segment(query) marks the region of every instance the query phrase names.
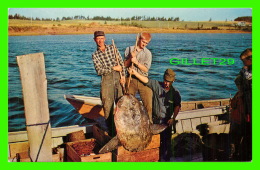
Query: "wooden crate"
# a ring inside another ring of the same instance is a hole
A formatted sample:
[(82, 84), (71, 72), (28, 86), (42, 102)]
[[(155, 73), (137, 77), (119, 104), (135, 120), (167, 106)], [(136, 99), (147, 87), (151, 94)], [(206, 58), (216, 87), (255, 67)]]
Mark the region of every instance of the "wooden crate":
[[(112, 152), (113, 154), (113, 161), (120, 162), (155, 162), (159, 160), (159, 155), (160, 139), (160, 135), (158, 134), (152, 136), (152, 140), (150, 144), (142, 151), (136, 152), (131, 152), (126, 150), (123, 146), (119, 146), (117, 149)], [(106, 144), (111, 138), (108, 134), (95, 125), (93, 127), (93, 135), (95, 139), (96, 137), (98, 144), (99, 142), (102, 146)]]
[[(73, 144), (77, 144), (85, 142), (89, 142), (94, 140), (95, 142), (97, 141), (93, 138), (90, 139), (82, 140), (75, 142), (68, 142), (66, 145), (67, 157), (67, 161), (70, 162), (111, 162), (112, 160), (112, 153), (110, 152), (104, 154), (100, 154), (94, 153), (94, 150), (90, 155), (86, 156), (83, 156), (79, 155), (76, 151), (72, 146)], [(101, 147), (99, 146), (96, 147), (99, 148)], [(98, 143), (95, 144), (98, 145)], [(98, 150), (100, 149), (96, 149)]]
[(93, 125), (93, 131), (92, 129), (93, 133), (93, 138), (95, 138), (98, 143), (102, 146), (104, 146), (108, 141), (112, 139), (108, 134), (108, 133), (101, 129), (96, 125)]
[[(17, 161), (20, 162), (31, 162), (31, 159), (29, 157), (28, 151), (25, 152), (17, 153)], [(52, 154), (52, 162), (61, 162), (61, 158), (59, 153), (54, 153), (56, 154)]]
[(117, 162), (155, 162), (159, 161), (159, 154), (160, 140), (160, 136), (158, 133), (157, 135), (153, 135), (151, 143), (142, 151), (136, 152), (131, 152), (126, 150), (123, 146), (119, 146), (118, 149), (113, 152), (114, 160)]
[(9, 144), (9, 154), (11, 155), (8, 157), (12, 159), (18, 155), (16, 155), (17, 153), (28, 152), (29, 148), (29, 143), (27, 142), (20, 142), (16, 143), (13, 143)]
[(155, 162), (159, 161), (159, 148), (155, 148), (153, 149), (146, 149), (142, 151), (136, 152), (131, 152), (127, 154), (124, 154), (118, 155), (114, 152), (113, 151), (114, 157), (116, 162)]

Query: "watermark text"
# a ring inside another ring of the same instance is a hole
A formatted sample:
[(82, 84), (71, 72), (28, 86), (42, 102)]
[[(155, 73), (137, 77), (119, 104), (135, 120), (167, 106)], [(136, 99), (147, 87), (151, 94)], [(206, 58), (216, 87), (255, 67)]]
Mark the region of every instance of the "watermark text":
[(171, 65), (233, 65), (235, 62), (236, 61), (232, 58), (195, 58), (191, 59), (187, 58), (171, 58), (169, 62), (170, 62)]

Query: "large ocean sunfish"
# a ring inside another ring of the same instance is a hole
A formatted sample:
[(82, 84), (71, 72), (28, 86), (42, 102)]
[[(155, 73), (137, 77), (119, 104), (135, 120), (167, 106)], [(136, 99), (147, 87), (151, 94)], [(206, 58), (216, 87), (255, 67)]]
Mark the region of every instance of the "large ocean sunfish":
[(132, 152), (136, 152), (144, 150), (148, 146), (152, 139), (152, 136), (161, 132), (167, 127), (166, 125), (152, 124), (149, 120), (148, 114), (146, 110), (142, 104), (132, 95), (123, 95), (117, 103), (116, 108), (114, 112), (114, 118), (117, 134), (114, 138), (113, 138), (105, 145), (100, 149), (99, 153), (103, 153), (111, 151), (117, 148), (117, 146), (121, 145), (127, 150)]

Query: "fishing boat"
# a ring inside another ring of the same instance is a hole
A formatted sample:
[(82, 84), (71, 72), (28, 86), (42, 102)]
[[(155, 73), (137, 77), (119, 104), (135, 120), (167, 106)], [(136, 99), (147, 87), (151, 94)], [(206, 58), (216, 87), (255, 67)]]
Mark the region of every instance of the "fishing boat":
[[(151, 142), (144, 151), (136, 152), (130, 152), (121, 147), (116, 152), (112, 153), (98, 154), (98, 152), (93, 152), (94, 146), (103, 145), (112, 138), (103, 130), (98, 126), (98, 122), (93, 121), (84, 126), (72, 126), (66, 127), (50, 128), (50, 120), (47, 96), (47, 83), (46, 79), (43, 53), (37, 53), (21, 56), (17, 56), (19, 68), (20, 68), (25, 109), (26, 125), (27, 131), (13, 132), (8, 132), (8, 147), (9, 153), (8, 158), (10, 162), (14, 162), (18, 161), (23, 162), (60, 162), (64, 161), (73, 162), (110, 162), (115, 160), (111, 159), (115, 156), (117, 162), (129, 162), (144, 161), (148, 162), (159, 161), (160, 136), (154, 135)], [(199, 134), (198, 125), (207, 124), (209, 129), (209, 133), (229, 133), (229, 123), (220, 118), (228, 114), (229, 99), (220, 99), (218, 100), (192, 101), (182, 102), (182, 109), (176, 118), (177, 122), (173, 134), (177, 136), (178, 134), (189, 133)], [(74, 95), (64, 95), (64, 98), (81, 114), (86, 118), (96, 120), (103, 117), (104, 115), (100, 98)], [(77, 146), (83, 146), (84, 143), (83, 151), (87, 149), (88, 152), (83, 154), (78, 150)], [(67, 137), (76, 134), (81, 134), (76, 136), (74, 141)], [(30, 67), (33, 63), (36, 67)]]
[[(174, 140), (178, 138), (181, 134), (189, 138), (191, 134), (195, 134), (200, 137), (200, 141), (203, 138), (202, 131), (206, 130), (208, 134), (214, 134), (211, 136), (213, 141), (209, 143), (210, 147), (203, 150), (209, 150), (209, 152), (214, 154), (208, 157), (215, 159), (219, 151), (223, 153), (223, 145), (219, 146), (212, 146), (218, 143), (223, 143), (224, 140), (228, 146), (228, 135), (230, 130), (229, 115), (229, 108), (230, 98), (225, 99), (208, 100), (192, 101), (183, 101), (181, 104), (182, 106), (180, 111), (176, 118), (176, 124), (173, 129), (173, 133), (172, 138)], [(95, 98), (96, 105), (92, 102), (88, 103), (90, 97), (85, 96), (69, 95), (64, 95), (64, 98), (69, 101), (76, 110), (83, 116), (87, 118), (95, 117), (96, 118), (99, 116), (101, 111), (96, 113), (88, 110), (92, 110), (91, 107), (97, 107), (102, 108), (101, 102), (100, 98)], [(213, 161), (208, 158), (203, 157), (201, 153), (191, 157), (190, 153), (186, 158), (182, 156), (177, 158), (178, 157), (172, 157), (171, 160), (174, 161), (203, 161), (204, 159), (208, 161)], [(225, 161), (230, 158), (225, 157)], [(82, 104), (74, 104), (78, 102)], [(222, 142), (215, 142), (219, 140)], [(77, 107), (80, 105), (82, 107)], [(193, 139), (188, 139), (191, 141)], [(202, 127), (207, 129), (200, 128)], [(193, 148), (186, 149), (188, 150)]]
[[(200, 133), (196, 126), (203, 124), (208, 124), (209, 129), (210, 133), (229, 133), (229, 124), (224, 120), (220, 120), (219, 117), (227, 113), (229, 103), (229, 99), (219, 99), (217, 100), (188, 101), (182, 101), (182, 109), (176, 118), (177, 122), (176, 127), (174, 134), (175, 136), (179, 134), (186, 133), (194, 133), (198, 134)], [(75, 132), (82, 131), (86, 134), (90, 135), (93, 134), (93, 129), (97, 132), (97, 123), (93, 123), (89, 123), (84, 126), (71, 126), (65, 127), (51, 128), (52, 138), (52, 148), (59, 148), (57, 153), (53, 155), (53, 160), (58, 162), (61, 161), (67, 161), (66, 156), (67, 158), (66, 151), (61, 146), (68, 142), (67, 139), (67, 135)], [(82, 116), (86, 118), (95, 120), (104, 115), (100, 98), (94, 97), (83, 96), (75, 95), (64, 95), (64, 97)], [(17, 132), (9, 132), (8, 136), (9, 144), (9, 161), (31, 161), (28, 159), (19, 159), (16, 155), (20, 153), (27, 152), (29, 148), (27, 133), (26, 131), (21, 131)], [(92, 159), (92, 161), (99, 161), (99, 159)], [(96, 138), (100, 138), (97, 135)]]
[[(76, 111), (82, 115), (87, 118), (94, 119), (101, 116), (104, 116), (104, 112), (102, 106), (102, 102), (100, 98), (96, 97), (92, 97), (76, 95), (71, 95), (65, 94), (64, 97), (75, 109)], [(231, 99), (227, 98), (225, 99), (208, 100), (194, 101), (182, 101), (181, 106), (181, 111), (186, 111), (198, 109), (214, 107), (223, 106), (228, 106), (230, 100)]]
[[(189, 132), (196, 131), (196, 126), (200, 124), (214, 122), (218, 121), (218, 116), (227, 113), (230, 99), (226, 98), (226, 99), (207, 100), (195, 101), (183, 101), (181, 104), (181, 110), (176, 118), (178, 122), (176, 125), (176, 133)], [(103, 111), (101, 99), (97, 97), (93, 97), (74, 95), (64, 95), (64, 98), (84, 117), (90, 119), (96, 119), (100, 117), (104, 116), (104, 111)], [(222, 121), (218, 122), (221, 123)]]

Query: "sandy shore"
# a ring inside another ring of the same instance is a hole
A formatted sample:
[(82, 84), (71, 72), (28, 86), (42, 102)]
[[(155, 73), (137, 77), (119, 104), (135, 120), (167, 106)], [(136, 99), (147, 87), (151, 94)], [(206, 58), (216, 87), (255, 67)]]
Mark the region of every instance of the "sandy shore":
[(98, 25), (100, 26), (88, 26), (90, 27), (84, 26), (44, 26), (46, 27), (40, 26), (30, 26), (32, 27), (24, 26), (9, 26), (8, 36), (17, 36), (38, 35), (59, 35), (80, 34), (93, 34), (94, 31), (98, 30), (102, 30), (107, 34), (126, 34), (137, 33), (145, 31), (152, 33), (250, 33), (252, 32), (247, 32), (240, 30), (229, 30), (225, 29), (213, 30), (208, 29), (206, 30), (188, 30), (180, 29), (154, 28), (141, 28), (128, 26), (112, 25), (104, 25), (102, 26)]

